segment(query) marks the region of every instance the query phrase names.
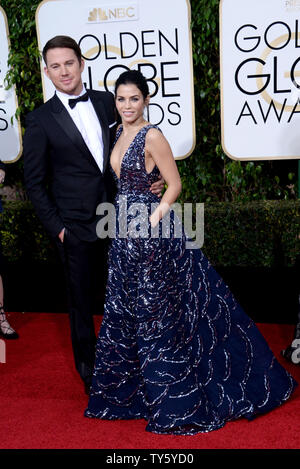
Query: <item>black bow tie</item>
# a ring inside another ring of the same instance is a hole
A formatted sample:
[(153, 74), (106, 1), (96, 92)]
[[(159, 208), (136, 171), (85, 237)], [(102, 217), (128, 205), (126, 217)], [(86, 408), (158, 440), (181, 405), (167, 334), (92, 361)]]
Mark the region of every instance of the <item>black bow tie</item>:
[(78, 102), (83, 101), (88, 101), (89, 98), (88, 93), (87, 93), (83, 94), (84, 95), (78, 97), (78, 98), (73, 99), (69, 99), (69, 105), (71, 108), (72, 110), (75, 107)]

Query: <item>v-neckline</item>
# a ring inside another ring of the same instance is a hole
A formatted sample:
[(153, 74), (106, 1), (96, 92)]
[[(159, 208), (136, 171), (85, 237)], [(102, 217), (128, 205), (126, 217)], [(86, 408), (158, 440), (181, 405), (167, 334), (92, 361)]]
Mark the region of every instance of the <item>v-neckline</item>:
[[(121, 177), (122, 169), (123, 162), (125, 157), (129, 151), (136, 138), (141, 131), (146, 127), (150, 126), (152, 124), (146, 124), (140, 128), (133, 138), (128, 147), (124, 153), (120, 163), (120, 171), (119, 178), (117, 174), (110, 163), (110, 165), (118, 181), (120, 181)], [(119, 128), (119, 133), (118, 138), (117, 138), (115, 143), (117, 143), (117, 142), (120, 137), (123, 130), (123, 124), (121, 124)]]

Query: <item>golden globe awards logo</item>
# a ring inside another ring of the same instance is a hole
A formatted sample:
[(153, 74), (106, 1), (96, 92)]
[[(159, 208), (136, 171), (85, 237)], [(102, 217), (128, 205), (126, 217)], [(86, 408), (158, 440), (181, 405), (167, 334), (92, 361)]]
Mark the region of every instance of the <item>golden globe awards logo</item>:
[[(258, 32), (258, 27), (254, 24), (246, 24), (239, 27), (235, 34), (235, 46), (245, 57), (236, 68), (235, 77), (235, 84), (242, 96), (258, 96), (254, 107), (246, 98), (236, 122), (237, 127), (242, 119), (246, 119), (249, 125), (266, 124), (272, 116), (276, 118), (275, 122), (279, 125), (284, 118), (285, 113), (289, 113), (286, 117), (287, 124), (291, 122), (295, 114), (300, 113), (299, 99), (300, 83), (300, 59), (299, 55), (300, 43), (299, 22), (297, 18), (294, 24), (290, 25), (283, 21), (278, 21), (267, 24), (263, 31)], [(256, 56), (256, 52), (263, 43), (264, 50)], [(290, 61), (285, 60), (289, 57)]]
[(130, 32), (126, 29), (120, 28), (116, 35), (109, 30), (100, 32), (100, 34), (86, 34), (79, 38), (78, 42), (85, 60), (88, 73), (87, 88), (95, 88), (96, 67), (98, 63), (102, 63), (103, 77), (96, 84), (107, 91), (112, 88), (119, 74), (126, 70), (137, 69), (145, 76), (149, 86), (151, 97), (151, 101), (147, 108), (146, 118), (154, 124), (159, 125), (166, 122), (171, 126), (178, 126), (182, 123), (181, 102), (181, 93), (180, 84), (182, 71), (180, 65), (180, 44), (182, 40), (178, 27), (168, 27), (166, 33), (164, 29), (142, 29)]
[(138, 20), (138, 8), (137, 4), (131, 4), (128, 6), (121, 5), (115, 6), (103, 6), (100, 8), (94, 8), (89, 11), (88, 18), (88, 23), (95, 23), (110, 22), (121, 21)]
[(300, 21), (299, 14), (300, 0), (238, 0), (221, 0), (220, 6), (221, 80), (221, 100), (222, 146), (225, 152), (230, 158), (242, 160), (300, 158), (300, 140), (297, 135), (300, 122)]

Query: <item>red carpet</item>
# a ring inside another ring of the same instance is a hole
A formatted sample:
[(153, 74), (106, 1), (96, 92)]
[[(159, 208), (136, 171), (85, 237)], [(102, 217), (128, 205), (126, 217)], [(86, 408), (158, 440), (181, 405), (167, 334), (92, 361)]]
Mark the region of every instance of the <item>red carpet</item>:
[[(6, 341), (6, 363), (0, 363), (1, 380), (0, 385), (1, 406), (0, 415), (0, 449), (7, 449), (181, 449), (300, 449), (300, 385), (290, 400), (279, 408), (250, 422), (243, 419), (229, 423), (222, 429), (206, 434), (199, 434), (195, 436), (177, 436), (157, 435), (145, 432), (145, 421), (102, 421), (86, 419), (83, 415), (87, 400), (80, 380), (74, 368), (69, 333), (68, 318), (66, 314), (11, 313), (8, 318), (20, 335), (20, 339), (13, 341)], [(300, 384), (300, 366), (289, 364), (280, 357), (280, 350), (286, 347), (291, 340), (294, 327), (290, 325), (264, 324), (259, 326), (275, 355)], [(101, 318), (96, 317), (97, 329)]]

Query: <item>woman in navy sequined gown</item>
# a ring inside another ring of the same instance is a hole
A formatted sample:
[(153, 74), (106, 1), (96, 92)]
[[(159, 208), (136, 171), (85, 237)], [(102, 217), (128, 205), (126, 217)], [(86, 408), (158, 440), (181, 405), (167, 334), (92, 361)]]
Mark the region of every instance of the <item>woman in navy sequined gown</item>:
[[(121, 75), (116, 84), (116, 103), (123, 125), (118, 129), (114, 148), (111, 157), (111, 165), (119, 188), (115, 203), (117, 237), (112, 241), (109, 257), (109, 272), (104, 315), (98, 338), (94, 374), (86, 416), (102, 419), (147, 419), (146, 430), (162, 434), (192, 434), (211, 431), (222, 427), (227, 421), (243, 417), (251, 419), (278, 406), (288, 399), (296, 386), (295, 381), (278, 362), (255, 325), (237, 303), (226, 285), (200, 250), (187, 248), (185, 234), (178, 238), (174, 228), (175, 214), (170, 212), (170, 238), (163, 237), (161, 218), (164, 214), (164, 201), (167, 207), (174, 202), (180, 190), (176, 165), (167, 143), (158, 128), (143, 120), (143, 107), (148, 101), (147, 83), (139, 73), (130, 71)], [(157, 179), (160, 171), (169, 186), (161, 201), (148, 190), (152, 182)], [(159, 237), (147, 236), (151, 231), (151, 226), (159, 226)], [(127, 214), (124, 227), (119, 222), (127, 202)], [(139, 236), (136, 235), (136, 219), (137, 207), (139, 211)], [(160, 204), (150, 217), (151, 204)]]

